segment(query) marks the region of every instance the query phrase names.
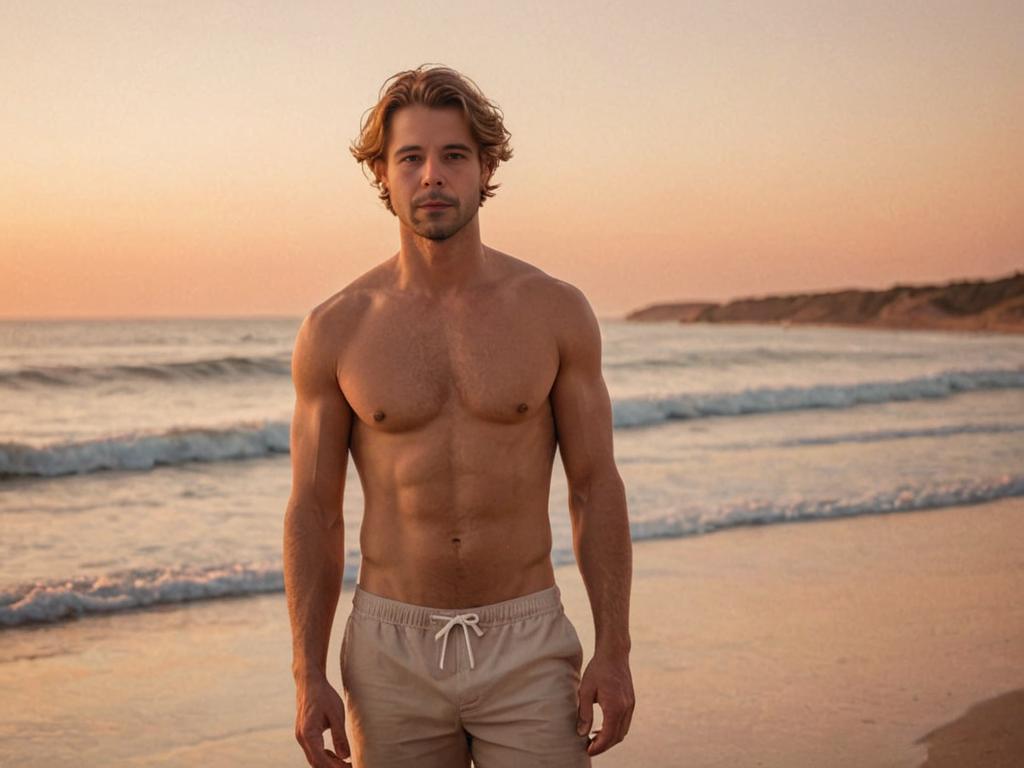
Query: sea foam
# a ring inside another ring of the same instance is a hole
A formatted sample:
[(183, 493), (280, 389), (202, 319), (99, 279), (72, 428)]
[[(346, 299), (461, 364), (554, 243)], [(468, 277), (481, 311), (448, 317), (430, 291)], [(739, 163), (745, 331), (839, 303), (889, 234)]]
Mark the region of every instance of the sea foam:
[(55, 443), (39, 447), (18, 443), (0, 443), (0, 478), (45, 477), (90, 473), (102, 470), (148, 470), (160, 465), (174, 465), (192, 461), (219, 461), (261, 457), (289, 451), (289, 423), (281, 421), (255, 421), (238, 423), (222, 427), (182, 427), (156, 432), (136, 432), (104, 438)]
[(897, 380), (838, 385), (822, 384), (803, 387), (757, 388), (728, 393), (691, 393), (665, 396), (619, 399), (612, 402), (615, 428), (644, 427), (675, 419), (694, 419), (814, 409), (843, 409), (864, 404), (943, 398), (970, 391), (1024, 388), (1024, 368), (948, 371), (933, 375)]
[(261, 375), (290, 376), (290, 352), (262, 356), (238, 355), (189, 360), (99, 365), (40, 365), (0, 370), (0, 387), (27, 389), (42, 387), (64, 387), (89, 386), (116, 381), (179, 382), (234, 377), (248, 377)]
[[(289, 422), (268, 420), (215, 427), (178, 427), (160, 432), (135, 432), (86, 440), (59, 442), (38, 446), (15, 442), (0, 443), (0, 478), (43, 477), (90, 473), (102, 470), (148, 470), (161, 465), (173, 465), (193, 461), (219, 461), (255, 458), (289, 451)], [(732, 393), (693, 393), (653, 397), (615, 399), (612, 404), (614, 428), (620, 429), (647, 427), (673, 420), (698, 419), (812, 409), (840, 410), (866, 404), (944, 398), (971, 391), (1024, 388), (1024, 369), (987, 369), (944, 372), (936, 375), (899, 380), (839, 385), (750, 389)]]
[[(135, 569), (56, 580), (27, 583), (0, 590), (0, 627), (65, 620), (92, 614), (116, 612), (156, 605), (283, 591), (284, 583), (280, 562), (247, 562), (200, 566)], [(1004, 475), (994, 478), (954, 482), (904, 485), (852, 498), (813, 498), (750, 499), (714, 507), (675, 509), (667, 500), (663, 509), (652, 509), (630, 524), (632, 540), (696, 536), (734, 527), (805, 521), (971, 505), (1006, 497), (1024, 495), (1024, 475)], [(359, 569), (359, 551), (347, 552), (343, 581), (354, 585)], [(552, 562), (557, 566), (575, 562), (571, 545), (552, 550)]]

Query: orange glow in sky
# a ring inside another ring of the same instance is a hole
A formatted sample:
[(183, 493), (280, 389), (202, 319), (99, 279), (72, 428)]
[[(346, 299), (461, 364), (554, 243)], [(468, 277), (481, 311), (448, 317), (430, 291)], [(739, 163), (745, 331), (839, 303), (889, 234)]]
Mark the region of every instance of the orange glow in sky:
[(504, 112), (515, 155), (494, 177), (502, 186), (480, 211), (483, 241), (581, 287), (603, 317), (662, 300), (721, 300), (744, 295), (1002, 276), (1024, 265), (1024, 5), (1018, 2), (773, 3), (604, 3), (446, 4), (298, 3), (5, 3), (0, 10), (0, 88), (5, 96), (0, 142), (0, 317), (301, 314), (398, 249), (398, 223), (382, 206), (347, 149), (386, 77), (426, 62), (446, 63), (471, 77)]

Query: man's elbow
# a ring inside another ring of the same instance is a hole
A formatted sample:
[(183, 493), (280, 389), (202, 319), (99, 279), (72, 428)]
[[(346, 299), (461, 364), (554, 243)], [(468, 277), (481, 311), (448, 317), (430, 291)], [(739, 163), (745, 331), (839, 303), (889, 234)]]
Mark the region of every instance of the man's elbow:
[(309, 496), (292, 496), (289, 500), (285, 513), (285, 527), (294, 526), (312, 527), (324, 532), (331, 532), (339, 528), (343, 522), (342, 505), (340, 501), (328, 504)]
[(570, 508), (574, 515), (582, 514), (594, 506), (613, 508), (624, 505), (625, 497), (625, 486), (616, 468), (613, 466), (607, 470), (585, 474), (569, 481), (569, 502)]

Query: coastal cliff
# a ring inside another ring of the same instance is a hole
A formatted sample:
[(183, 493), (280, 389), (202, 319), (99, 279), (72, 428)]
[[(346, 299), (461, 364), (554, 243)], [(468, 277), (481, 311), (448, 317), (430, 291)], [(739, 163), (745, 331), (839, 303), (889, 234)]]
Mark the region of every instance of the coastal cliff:
[(976, 330), (1016, 333), (1024, 332), (1024, 272), (1018, 271), (1008, 277), (990, 281), (960, 281), (937, 285), (896, 285), (886, 290), (863, 290), (851, 289), (828, 292), (738, 298), (725, 303), (705, 302), (679, 302), (656, 304), (628, 313), (626, 320), (695, 323), (749, 323), (839, 325), (897, 329)]

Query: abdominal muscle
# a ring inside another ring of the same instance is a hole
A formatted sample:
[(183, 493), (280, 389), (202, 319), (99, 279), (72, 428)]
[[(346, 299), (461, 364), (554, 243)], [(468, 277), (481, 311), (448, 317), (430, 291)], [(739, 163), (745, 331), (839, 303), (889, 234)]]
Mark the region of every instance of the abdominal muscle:
[(528, 427), (510, 441), (476, 440), (475, 450), (466, 451), (465, 433), (460, 454), (445, 449), (447, 441), (437, 435), (364, 435), (351, 446), (363, 486), (365, 506), (360, 536), (361, 564), (358, 583), (362, 589), (384, 597), (413, 604), (448, 609), (488, 605), (546, 589), (555, 583), (551, 558), (551, 536), (548, 501), (554, 447), (537, 440), (547, 430), (531, 435)]
[(375, 594), (412, 604), (449, 609), (488, 605), (545, 589), (555, 584), (550, 555), (550, 527), (546, 514), (526, 514), (514, 525), (499, 523), (481, 526), (472, 531), (455, 530), (444, 520), (425, 520), (419, 516), (384, 510), (374, 511), (368, 507), (361, 533), (362, 560), (359, 577), (359, 587)]

